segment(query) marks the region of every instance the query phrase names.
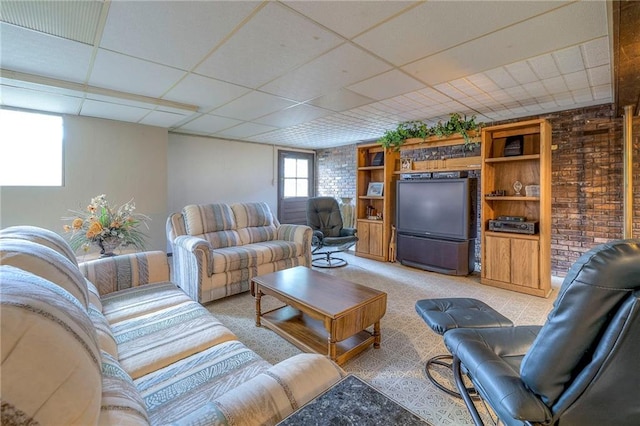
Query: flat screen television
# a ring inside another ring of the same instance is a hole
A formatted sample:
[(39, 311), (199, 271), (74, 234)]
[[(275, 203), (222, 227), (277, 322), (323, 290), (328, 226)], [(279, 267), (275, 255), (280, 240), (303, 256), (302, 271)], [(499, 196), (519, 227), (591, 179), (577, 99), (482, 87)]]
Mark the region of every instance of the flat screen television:
[(464, 178), (458, 179), (401, 180), (397, 183), (396, 206), (396, 228), (398, 234), (421, 236), (459, 241), (476, 238), (475, 213), (472, 200), (472, 192), (475, 192), (475, 179)]

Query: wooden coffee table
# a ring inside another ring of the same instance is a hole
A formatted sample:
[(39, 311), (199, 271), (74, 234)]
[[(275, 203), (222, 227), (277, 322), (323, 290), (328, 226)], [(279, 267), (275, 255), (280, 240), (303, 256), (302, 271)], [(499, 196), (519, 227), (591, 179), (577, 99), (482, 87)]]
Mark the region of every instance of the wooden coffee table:
[[(255, 298), (256, 318), (256, 326), (264, 325), (304, 351), (325, 354), (332, 360), (341, 365), (373, 344), (374, 348), (379, 348), (381, 340), (380, 321), (386, 311), (386, 293), (301, 266), (300, 266), (252, 278), (251, 293)], [(262, 295), (271, 295), (287, 305), (267, 312), (261, 313), (261, 299)], [(373, 324), (373, 334), (365, 329)]]

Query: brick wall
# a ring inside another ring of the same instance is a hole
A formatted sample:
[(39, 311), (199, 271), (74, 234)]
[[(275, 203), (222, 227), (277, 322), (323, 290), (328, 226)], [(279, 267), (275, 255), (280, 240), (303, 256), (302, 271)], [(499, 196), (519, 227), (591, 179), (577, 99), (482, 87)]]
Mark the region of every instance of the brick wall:
[[(538, 118), (546, 118), (552, 126), (552, 144), (557, 146), (552, 152), (552, 275), (564, 276), (571, 265), (581, 254), (597, 244), (622, 237), (622, 195), (623, 191), (622, 176), (623, 121), (621, 117), (615, 117), (613, 103), (599, 106), (565, 111), (540, 116), (523, 118), (491, 124), (500, 124)], [(318, 195), (355, 196), (355, 144), (336, 148), (317, 151)], [(634, 203), (634, 237), (640, 238), (640, 118), (636, 117), (634, 121), (633, 143)]]

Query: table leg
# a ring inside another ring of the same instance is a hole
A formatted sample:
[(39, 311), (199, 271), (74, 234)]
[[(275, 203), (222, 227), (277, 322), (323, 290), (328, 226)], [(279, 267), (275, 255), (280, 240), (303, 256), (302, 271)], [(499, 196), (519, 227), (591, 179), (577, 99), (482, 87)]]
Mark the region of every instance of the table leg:
[(255, 322), (257, 327), (261, 327), (261, 294), (260, 289), (258, 286), (255, 290), (255, 307), (256, 315)]
[(328, 354), (329, 358), (333, 361), (336, 361), (336, 341), (334, 337), (330, 334), (328, 338)]
[(374, 340), (374, 348), (376, 349), (380, 348), (381, 338), (381, 334), (380, 323), (379, 321), (374, 323), (374, 334), (373, 332)]

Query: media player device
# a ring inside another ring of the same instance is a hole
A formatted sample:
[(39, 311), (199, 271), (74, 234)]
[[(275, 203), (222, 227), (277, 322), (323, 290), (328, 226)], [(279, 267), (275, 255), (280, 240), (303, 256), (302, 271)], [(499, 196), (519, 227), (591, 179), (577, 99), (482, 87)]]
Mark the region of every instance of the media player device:
[(538, 233), (538, 221), (522, 221), (500, 220), (489, 220), (489, 230), (499, 232), (509, 232), (514, 233), (529, 234), (533, 235)]

